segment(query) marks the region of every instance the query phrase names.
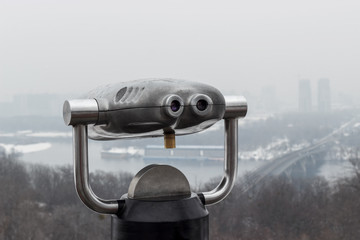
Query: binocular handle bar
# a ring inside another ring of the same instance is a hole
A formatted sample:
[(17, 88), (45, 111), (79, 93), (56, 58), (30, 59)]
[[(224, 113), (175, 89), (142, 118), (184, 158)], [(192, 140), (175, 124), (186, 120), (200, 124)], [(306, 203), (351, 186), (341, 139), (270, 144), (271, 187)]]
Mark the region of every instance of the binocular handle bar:
[[(94, 124), (98, 121), (99, 115), (98, 105), (95, 99), (84, 99), (82, 100), (76, 100), (66, 101), (64, 105), (64, 119), (66, 124), (74, 126), (73, 127), (74, 178), (77, 193), (79, 197), (87, 207), (97, 212), (107, 214), (116, 214), (123, 207), (123, 203), (117, 200), (105, 200), (98, 197), (91, 189), (89, 177), (88, 154), (88, 139), (87, 124)], [(203, 200), (205, 205), (210, 205), (215, 204), (223, 200), (231, 191), (237, 178), (238, 158), (238, 118), (244, 117), (247, 112), (247, 104), (245, 98), (241, 97), (225, 97), (226, 103), (226, 108), (224, 118), (224, 132), (225, 136), (224, 143), (225, 148), (224, 165), (224, 174), (222, 179), (217, 187), (211, 191), (207, 192), (199, 193), (199, 195)]]
[(240, 96), (225, 96), (226, 107), (224, 117), (224, 149), (225, 153), (224, 160), (224, 173), (222, 179), (216, 188), (208, 192), (204, 192), (199, 194), (203, 200), (205, 205), (210, 205), (215, 204), (221, 201), (228, 196), (232, 189), (234, 185), (237, 178), (238, 164), (238, 118), (242, 118), (246, 116), (247, 112), (247, 102), (245, 98)]
[(235, 183), (237, 177), (238, 161), (238, 119), (234, 118), (230, 119), (224, 119), (225, 124), (224, 129), (225, 133), (224, 146), (225, 153), (224, 160), (224, 173), (222, 179), (216, 188), (208, 192), (199, 193), (203, 196), (205, 206), (206, 205), (210, 205), (215, 204), (223, 200), (231, 191)]
[(73, 143), (74, 165), (74, 175), (75, 185), (76, 191), (79, 197), (86, 206), (95, 211), (100, 213), (109, 214), (117, 214), (118, 210), (122, 208), (117, 200), (105, 200), (98, 197), (92, 190), (90, 183), (89, 175), (88, 152), (88, 140), (87, 125), (73, 125)]

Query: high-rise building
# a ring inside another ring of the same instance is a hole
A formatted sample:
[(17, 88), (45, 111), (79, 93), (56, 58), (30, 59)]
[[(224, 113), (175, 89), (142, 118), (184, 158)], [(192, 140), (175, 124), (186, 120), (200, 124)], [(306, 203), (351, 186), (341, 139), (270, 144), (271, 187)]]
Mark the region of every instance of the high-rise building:
[(331, 109), (331, 100), (330, 87), (330, 83), (329, 79), (324, 78), (318, 80), (318, 111), (321, 112), (329, 112)]
[(312, 110), (312, 105), (311, 90), (310, 81), (306, 79), (301, 79), (303, 80), (299, 80), (299, 111), (302, 112), (311, 112)]

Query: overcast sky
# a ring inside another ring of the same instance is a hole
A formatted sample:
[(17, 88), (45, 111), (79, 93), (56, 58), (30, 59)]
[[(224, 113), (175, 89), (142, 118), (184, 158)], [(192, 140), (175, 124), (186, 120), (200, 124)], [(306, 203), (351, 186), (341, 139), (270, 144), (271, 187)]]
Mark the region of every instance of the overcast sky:
[(280, 98), (292, 98), (296, 100), (298, 80), (302, 78), (309, 78), (315, 88), (317, 79), (325, 77), (330, 79), (333, 93), (342, 92), (356, 95), (360, 89), (360, 0), (311, 0), (291, 1), (287, 0), (219, 1), (187, 1), (157, 0), (125, 1), (16, 0), (0, 0), (0, 101), (11, 99), (13, 93), (83, 93), (101, 84), (142, 78), (167, 77), (206, 82), (227, 92), (238, 93), (249, 91), (255, 94), (260, 92), (262, 86), (275, 85)]

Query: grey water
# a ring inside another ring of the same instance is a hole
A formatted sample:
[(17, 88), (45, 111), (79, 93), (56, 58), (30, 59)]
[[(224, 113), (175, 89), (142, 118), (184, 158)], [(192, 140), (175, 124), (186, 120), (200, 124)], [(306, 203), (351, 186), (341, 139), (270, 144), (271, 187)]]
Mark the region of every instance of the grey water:
[[(102, 142), (89, 141), (89, 168), (90, 172), (101, 171), (117, 173), (120, 172), (127, 172), (135, 174), (147, 165), (142, 159), (129, 159), (125, 160), (121, 159), (105, 159), (101, 158)], [(71, 141), (67, 142), (52, 142), (51, 147), (45, 150), (30, 153), (26, 153), (21, 156), (21, 159), (27, 163), (32, 164), (43, 164), (51, 166), (73, 165), (73, 151)], [(170, 164), (184, 173), (192, 186), (198, 186), (207, 182), (213, 179), (221, 177), (223, 173), (223, 168), (222, 164), (196, 165), (188, 164), (180, 162), (172, 163)], [(248, 171), (254, 170), (261, 165), (261, 162), (239, 161), (239, 175), (241, 175)]]
[[(90, 172), (101, 171), (116, 173), (123, 172), (128, 172), (134, 175), (149, 163), (145, 163), (142, 159), (105, 159), (101, 158), (101, 152), (103, 147), (101, 142), (93, 141), (89, 141), (89, 168)], [(24, 162), (31, 164), (43, 164), (51, 166), (73, 165), (73, 153), (71, 141), (62, 142), (51, 142), (51, 147), (46, 150), (28, 153), (24, 153), (21, 157)], [(204, 164), (200, 165), (178, 162), (171, 162), (171, 165), (177, 168), (184, 173), (192, 187), (198, 187), (212, 180), (219, 179), (223, 173), (223, 168), (222, 164)], [(351, 174), (351, 168), (349, 163), (345, 162), (341, 163), (342, 164), (329, 162), (320, 167), (318, 175), (324, 177), (329, 180), (334, 180)], [(238, 176), (241, 176), (248, 172), (254, 171), (264, 163), (263, 161), (243, 161), (240, 159), (238, 163)]]

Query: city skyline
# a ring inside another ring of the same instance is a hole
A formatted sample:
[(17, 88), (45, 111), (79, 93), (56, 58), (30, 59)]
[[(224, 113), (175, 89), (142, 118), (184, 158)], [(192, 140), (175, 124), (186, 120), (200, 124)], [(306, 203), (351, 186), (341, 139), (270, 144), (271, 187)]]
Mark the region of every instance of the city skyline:
[[(288, 99), (281, 98), (277, 93), (277, 89), (276, 85), (268, 85), (261, 88), (260, 95), (245, 91), (241, 94), (247, 98), (249, 109), (248, 116), (255, 114), (270, 113), (268, 114), (294, 112), (329, 112), (333, 109), (334, 110), (352, 107), (359, 107), (360, 104), (348, 95), (337, 95), (331, 88), (332, 83), (331, 79), (325, 78), (318, 79), (302, 79), (298, 80), (297, 93)], [(30, 93), (17, 94), (7, 101), (0, 101), (0, 110), (8, 116), (32, 115), (43, 116), (62, 116), (62, 106), (65, 100), (78, 98), (86, 92), (79, 94), (62, 94), (40, 93), (36, 94)], [(224, 95), (228, 95), (225, 91)]]
[(102, 84), (146, 78), (160, 78), (167, 77), (207, 83), (227, 93), (239, 94), (247, 92), (259, 97), (262, 87), (275, 85), (278, 99), (292, 99), (297, 93), (298, 80), (304, 78), (310, 79), (331, 78), (333, 94), (349, 95), (356, 98), (360, 80), (358, 65), (360, 60), (359, 33), (356, 29), (360, 20), (360, 2), (353, 0), (337, 1), (333, 0), (305, 1), (291, 3), (283, 0), (250, 2), (240, 2), (232, 0), (226, 3), (215, 1), (185, 1), (178, 3), (161, 0), (132, 2), (122, 2), (110, 1), (105, 4), (80, 0), (76, 2), (66, 1), (56, 2), (19, 0), (19, 1), (1, 1), (0, 6), (0, 30), (1, 34), (0, 55), (0, 101), (9, 101), (14, 94), (69, 93), (77, 96)]

